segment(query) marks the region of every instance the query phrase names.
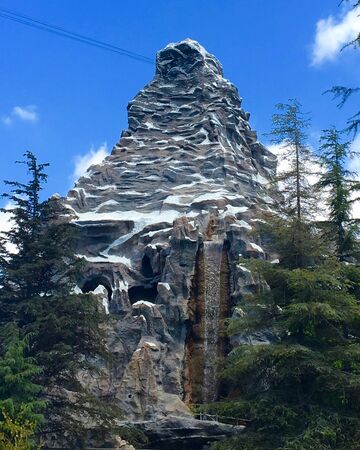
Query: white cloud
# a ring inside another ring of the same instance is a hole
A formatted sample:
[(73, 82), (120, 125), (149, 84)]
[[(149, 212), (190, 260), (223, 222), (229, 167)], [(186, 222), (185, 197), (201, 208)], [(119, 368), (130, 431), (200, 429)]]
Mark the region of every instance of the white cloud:
[(360, 134), (358, 134), (353, 141), (351, 145), (351, 151), (353, 152), (357, 152), (358, 154), (353, 158), (349, 161), (349, 170), (356, 172), (359, 176), (360, 172), (360, 155), (359, 157), (360, 151)]
[(281, 142), (283, 143), (271, 144), (266, 147), (273, 153), (277, 156), (278, 160), (277, 169), (277, 173), (286, 172), (289, 168), (289, 163), (283, 156), (286, 150), (286, 142)]
[(5, 125), (10, 126), (12, 122), (12, 120), (10, 116), (4, 116), (3, 118), (2, 116), (2, 121)]
[[(285, 156), (289, 149), (288, 145), (286, 141), (276, 144), (271, 144), (266, 147), (278, 157), (277, 174), (280, 175), (287, 172), (290, 168), (290, 164), (288, 160)], [(320, 175), (323, 170), (320, 164), (314, 155), (310, 160), (306, 162), (305, 167), (308, 173), (306, 179), (310, 186), (314, 186), (319, 180)], [(318, 220), (325, 220), (327, 214), (326, 197), (324, 194), (323, 197), (318, 199), (317, 207), (317, 211), (314, 217)], [(280, 189), (283, 183), (279, 181)]]
[(19, 118), (24, 121), (35, 122), (37, 121), (39, 117), (38, 118), (37, 107), (34, 105), (31, 105), (23, 107), (19, 106), (15, 106), (12, 111), (12, 113), (14, 116)]
[[(13, 227), (14, 223), (11, 219), (11, 214), (4, 212), (0, 211), (0, 235), (2, 232), (6, 232), (8, 231)], [(16, 253), (16, 249), (15, 245), (7, 243), (6, 246), (7, 250), (13, 253)], [(13, 204), (9, 201), (4, 207), (4, 209), (9, 210), (13, 209)]]
[(316, 25), (316, 30), (315, 41), (313, 45), (312, 58), (312, 64), (317, 65), (329, 60), (334, 60), (338, 55), (343, 46), (355, 39), (358, 35), (360, 31), (360, 7), (352, 10), (345, 12), (341, 18), (337, 20), (332, 16), (327, 17), (329, 18), (319, 20)]
[[(285, 142), (277, 144), (270, 144), (267, 148), (278, 157), (277, 173), (280, 174), (289, 170), (290, 168), (290, 164), (288, 160), (285, 156), (288, 150), (288, 144)], [(319, 163), (317, 162), (315, 157), (311, 162), (310, 160), (307, 169), (309, 175), (307, 176), (307, 180), (310, 185), (313, 185), (317, 183), (319, 179), (319, 173), (321, 173), (322, 169)]]
[[(359, 179), (360, 173), (360, 158), (359, 154), (349, 161), (349, 170), (355, 172), (355, 179)], [(360, 152), (360, 135), (357, 135), (353, 142), (352, 141), (351, 150), (355, 152)], [(353, 217), (359, 219), (360, 219), (360, 201), (358, 201), (353, 204)], [(359, 197), (360, 193), (356, 193), (358, 194), (354, 194), (353, 198)]]
[(76, 180), (85, 174), (88, 168), (92, 165), (98, 164), (102, 162), (105, 157), (109, 155), (106, 141), (100, 147), (96, 149), (92, 147), (89, 152), (83, 155), (79, 155), (75, 156), (75, 166), (72, 178)]
[(27, 106), (14, 106), (11, 111), (9, 115), (2, 117), (2, 121), (5, 125), (10, 126), (16, 118), (22, 121), (34, 123), (38, 121), (39, 119), (36, 105), (29, 105)]
[[(286, 143), (282, 143), (278, 144), (271, 144), (266, 147), (278, 157), (278, 165), (277, 170), (278, 174), (285, 172), (289, 169), (289, 162), (283, 156), (286, 151)], [(316, 174), (308, 176), (308, 181), (310, 185), (314, 185), (319, 179), (319, 175), (322, 171), (320, 164), (313, 161), (308, 169)], [(355, 172), (355, 179), (359, 179), (360, 173), (360, 156), (356, 155), (355, 157), (349, 160), (348, 169), (351, 171)], [(327, 207), (325, 203), (326, 199), (326, 194), (323, 199), (319, 199), (318, 209), (319, 213), (315, 218), (322, 220), (326, 217), (322, 212), (326, 212)], [(351, 148), (352, 151), (360, 153), (360, 134), (358, 134), (352, 143)], [(353, 204), (353, 209), (352, 214), (353, 218), (360, 219), (360, 201), (358, 201)], [(352, 198), (359, 197), (360, 193), (356, 193)]]

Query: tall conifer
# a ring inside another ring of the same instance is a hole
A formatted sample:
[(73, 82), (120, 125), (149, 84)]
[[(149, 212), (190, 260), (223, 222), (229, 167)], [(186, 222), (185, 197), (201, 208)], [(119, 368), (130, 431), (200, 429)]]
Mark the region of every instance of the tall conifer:
[(343, 142), (341, 138), (341, 133), (334, 127), (324, 130), (321, 140), (320, 155), (321, 153), (321, 161), (324, 171), (318, 183), (319, 188), (326, 191), (328, 196), (327, 201), (329, 208), (329, 218), (332, 235), (330, 235), (335, 244), (337, 257), (342, 261), (358, 253), (358, 241), (357, 237), (358, 229), (358, 225), (356, 220), (352, 219), (352, 205), (357, 198), (356, 194), (360, 189), (360, 182), (353, 179), (354, 173), (348, 170), (346, 166), (351, 155), (351, 141)]
[(75, 241), (74, 228), (68, 223), (66, 210), (57, 196), (41, 202), (40, 196), (43, 184), (47, 177), (45, 173), (46, 164), (39, 164), (36, 158), (31, 152), (27, 152), (24, 160), (31, 178), (28, 183), (6, 181), (12, 190), (4, 196), (13, 203), (12, 216), (14, 227), (8, 232), (4, 233), (5, 241), (16, 246), (17, 251), (11, 254), (4, 245), (3, 256), (0, 262), (0, 306), (4, 312), (3, 316), (2, 329), (9, 329), (10, 323), (16, 323), (22, 333), (29, 336), (29, 355), (35, 359), (41, 370), (37, 377), (38, 382), (42, 387), (41, 398), (47, 400), (46, 419), (43, 429), (43, 433), (55, 433), (59, 442), (68, 443), (79, 449), (85, 440), (87, 423), (96, 423), (99, 428), (110, 428), (114, 417), (118, 412), (109, 402), (109, 408), (100, 400), (95, 398), (80, 381), (79, 375), (81, 371), (95, 371), (95, 359), (107, 357), (103, 324), (105, 318), (95, 298), (89, 294), (79, 295), (73, 291), (81, 262), (74, 255), (73, 246)]

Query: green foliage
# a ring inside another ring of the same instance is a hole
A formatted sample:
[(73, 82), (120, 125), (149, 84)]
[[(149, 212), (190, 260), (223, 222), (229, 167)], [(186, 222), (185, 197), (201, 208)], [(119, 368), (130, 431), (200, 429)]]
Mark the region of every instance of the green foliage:
[[(326, 91), (325, 93), (333, 93), (333, 99), (339, 102), (337, 106), (341, 108), (347, 103), (348, 99), (354, 95), (360, 92), (360, 88), (358, 87), (351, 88), (337, 85)], [(346, 131), (353, 134), (354, 137), (359, 130), (360, 126), (360, 111), (355, 113), (348, 119)], [(360, 29), (358, 35), (344, 47), (352, 46), (356, 49), (360, 47)], [(351, 8), (355, 9), (360, 7), (360, 1), (342, 0), (339, 4), (346, 3), (350, 3)]]
[(43, 412), (47, 403), (38, 398), (42, 388), (35, 381), (41, 370), (32, 357), (26, 356), (26, 352), (28, 349), (28, 339), (21, 340), (17, 334), (13, 334), (5, 345), (5, 351), (3, 356), (0, 360), (0, 449), (9, 450), (29, 450), (34, 449), (35, 443), (35, 434), (44, 420)]
[(246, 430), (229, 440), (213, 445), (216, 450), (309, 450), (315, 448), (326, 450), (358, 449), (360, 422), (360, 316), (359, 295), (360, 267), (343, 263), (333, 259), (326, 259), (314, 267), (302, 268), (290, 268), (258, 260), (249, 261), (248, 267), (254, 274), (258, 274), (270, 289), (260, 287), (257, 293), (243, 300), (241, 305), (244, 315), (229, 321), (229, 335), (260, 333), (266, 331), (266, 335), (272, 337), (269, 343), (254, 345), (238, 345), (229, 355), (221, 374), (229, 392), (229, 399), (206, 407), (221, 415), (249, 419)]
[(40, 449), (40, 447), (35, 445), (34, 440), (36, 428), (36, 424), (27, 418), (27, 410), (21, 406), (19, 411), (14, 418), (9, 414), (3, 410), (3, 420), (0, 424), (0, 450), (35, 450), (35, 448)]
[(45, 169), (48, 164), (38, 164), (35, 156), (28, 151), (25, 156), (30, 179), (27, 183), (7, 182), (11, 189), (11, 193), (5, 195), (15, 205), (11, 215), (16, 225), (4, 235), (4, 241), (16, 245), (17, 253), (10, 253), (3, 245), (3, 257), (0, 261), (0, 307), (3, 312), (0, 331), (2, 335), (11, 328), (10, 324), (16, 323), (22, 335), (29, 335), (29, 356), (35, 359), (41, 370), (36, 377), (41, 388), (41, 399), (46, 401), (47, 405), (42, 433), (55, 433), (59, 442), (80, 449), (87, 434), (86, 423), (96, 423), (99, 429), (108, 430), (112, 426), (114, 417), (120, 414), (108, 398), (106, 403), (96, 398), (80, 380), (79, 372), (96, 373), (99, 359), (108, 358), (104, 334), (105, 315), (101, 311), (98, 303), (92, 295), (78, 295), (73, 293), (76, 278), (83, 263), (74, 256), (75, 228), (68, 223), (67, 212), (57, 197), (44, 201), (40, 200), (42, 186), (46, 179)]
[[(328, 200), (330, 229), (327, 234), (335, 243), (337, 256), (340, 260), (344, 260), (358, 253), (358, 245), (357, 241), (358, 227), (357, 221), (354, 221), (351, 216), (351, 208), (354, 201), (352, 195), (360, 190), (360, 182), (350, 178), (355, 175), (346, 168), (347, 160), (354, 155), (352, 154), (350, 141), (344, 142), (341, 141), (341, 133), (334, 127), (324, 130), (321, 140), (321, 161), (324, 171), (319, 181), (318, 186), (319, 190), (326, 190), (328, 194)], [(330, 236), (332, 232), (335, 236)]]
[(286, 160), (288, 168), (277, 176), (275, 180), (280, 188), (281, 197), (277, 201), (277, 209), (281, 209), (281, 213), (289, 217), (296, 215), (297, 219), (301, 220), (304, 215), (310, 212), (309, 209), (311, 207), (313, 198), (311, 188), (308, 183), (309, 169), (309, 163), (312, 156), (310, 148), (307, 142), (307, 130), (310, 125), (310, 121), (302, 111), (302, 105), (296, 100), (290, 99), (288, 103), (281, 103), (276, 105), (278, 112), (272, 116), (273, 126), (270, 134), (273, 142), (283, 145), (286, 151), (282, 157)]
[(279, 255), (281, 265), (288, 268), (299, 268), (313, 265), (318, 261), (328, 252), (326, 242), (320, 234), (316, 223), (310, 223), (296, 217), (289, 217), (273, 213), (267, 213), (264, 217), (267, 221), (259, 226), (259, 232), (266, 240), (270, 246), (272, 251)]
[(39, 394), (41, 390), (41, 386), (34, 381), (41, 371), (34, 358), (25, 356), (25, 352), (28, 346), (26, 340), (21, 340), (17, 337), (6, 346), (6, 350), (4, 355), (0, 360), (0, 420), (2, 415), (7, 414), (13, 417), (21, 413), (21, 417), (30, 421), (36, 426), (40, 424), (43, 420), (43, 416), (41, 413), (45, 408), (46, 405), (44, 401), (39, 400)]

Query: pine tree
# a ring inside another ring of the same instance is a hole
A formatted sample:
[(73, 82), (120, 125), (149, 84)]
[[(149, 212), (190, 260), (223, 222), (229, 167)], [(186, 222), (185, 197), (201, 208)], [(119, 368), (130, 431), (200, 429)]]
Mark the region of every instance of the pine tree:
[(288, 168), (278, 175), (275, 180), (280, 184), (280, 191), (285, 202), (283, 210), (283, 213), (290, 217), (296, 216), (299, 221), (301, 221), (309, 208), (312, 197), (312, 193), (308, 182), (309, 170), (309, 165), (312, 155), (311, 151), (307, 143), (307, 134), (306, 132), (310, 125), (310, 121), (302, 111), (302, 105), (296, 100), (290, 100), (287, 104), (281, 103), (276, 105), (278, 112), (273, 115), (273, 128), (270, 134), (274, 143), (278, 144), (282, 144), (286, 152), (282, 156), (287, 162)]
[(313, 266), (328, 254), (328, 245), (325, 239), (319, 232), (319, 228), (316, 222), (311, 222), (284, 216), (277, 214), (276, 209), (263, 214), (264, 222), (259, 225), (257, 231), (260, 235), (260, 239), (271, 244), (270, 253), (276, 255), (282, 266), (291, 269)]
[(307, 130), (310, 125), (310, 121), (302, 111), (300, 103), (296, 100), (289, 100), (289, 104), (277, 104), (278, 113), (273, 115), (273, 128), (270, 134), (273, 142), (283, 146), (285, 153), (281, 156), (286, 162), (286, 168), (275, 177), (271, 186), (273, 202), (270, 204), (271, 210), (263, 215), (267, 225), (261, 227), (264, 233), (273, 243), (273, 250), (279, 254), (283, 263), (292, 268), (301, 267), (314, 263), (315, 259), (321, 254), (323, 247), (316, 233), (316, 226), (305, 219), (312, 217), (315, 197), (314, 189), (308, 181), (310, 175), (315, 173), (310, 169), (313, 156), (307, 141)]
[[(360, 265), (343, 263), (340, 258), (331, 257), (331, 248), (338, 250), (339, 236), (349, 232), (348, 216), (343, 214), (344, 207), (349, 215), (351, 189), (358, 189), (358, 183), (348, 183), (345, 159), (349, 154), (349, 145), (341, 143), (338, 135), (332, 130), (325, 133), (323, 141), (323, 163), (326, 169), (320, 181), (320, 188), (330, 190), (329, 200), (332, 213), (331, 221), (335, 231), (325, 239), (318, 226), (310, 221), (310, 215), (306, 214), (299, 220), (294, 207), (295, 217), (272, 213), (260, 232), (266, 235), (265, 246), (270, 253), (275, 251), (279, 256), (279, 264), (273, 264), (260, 260), (242, 260), (257, 281), (258, 290), (252, 295), (241, 299), (237, 307), (242, 311), (229, 320), (228, 333), (235, 343), (238, 334), (261, 335), (268, 340), (265, 344), (240, 344), (233, 349), (226, 359), (221, 375), (228, 394), (221, 402), (205, 406), (207, 410), (222, 416), (248, 420), (245, 430), (232, 438), (214, 445), (215, 450), (311, 450), (315, 448), (322, 450), (355, 450), (359, 449), (360, 429)], [(348, 245), (349, 239), (340, 242)], [(320, 245), (316, 251), (316, 241)]]
[(22, 411), (22, 416), (36, 424), (43, 422), (43, 416), (41, 412), (45, 409), (45, 402), (39, 399), (39, 395), (42, 387), (34, 381), (40, 373), (41, 369), (36, 363), (34, 358), (26, 356), (25, 353), (28, 346), (26, 338), (21, 340), (18, 336), (11, 339), (7, 346), (4, 356), (0, 360), (0, 415), (5, 412), (14, 417)]
[(360, 268), (355, 266), (350, 267), (332, 260), (314, 268), (292, 270), (257, 260), (249, 265), (253, 272), (260, 271), (271, 289), (261, 291), (241, 304), (244, 313), (243, 317), (231, 320), (229, 332), (234, 335), (245, 330), (274, 336), (267, 344), (254, 345), (244, 344), (237, 347), (230, 353), (223, 371), (223, 376), (228, 385), (230, 400), (209, 407), (221, 415), (249, 419), (246, 431), (233, 438), (214, 447), (218, 449), (235, 450), (309, 450), (316, 448), (323, 450), (357, 450), (360, 436), (360, 298), (353, 288), (360, 285)]
[(341, 137), (341, 133), (334, 127), (324, 130), (321, 140), (320, 152), (322, 165), (325, 171), (321, 176), (318, 186), (321, 190), (326, 190), (328, 194), (329, 217), (332, 231), (335, 235), (332, 240), (335, 242), (337, 257), (341, 260), (345, 260), (357, 253), (357, 248), (358, 244), (357, 240), (358, 226), (357, 221), (352, 220), (352, 204), (356, 198), (352, 198), (352, 194), (360, 190), (360, 183), (350, 178), (355, 175), (345, 167), (348, 160), (352, 155), (350, 141), (342, 142)]
[[(338, 107), (341, 108), (347, 103), (348, 99), (354, 95), (360, 93), (360, 87), (349, 87), (338, 85), (326, 91), (325, 93), (332, 93), (335, 100), (339, 100)], [(346, 131), (353, 134), (355, 136), (359, 130), (360, 126), (360, 111), (356, 111), (349, 119), (348, 118)], [(360, 28), (357, 36), (344, 47), (352, 46), (356, 49), (360, 47)], [(350, 3), (351, 8), (354, 10), (360, 8), (360, 1), (343, 0), (339, 3)]]
[(43, 412), (47, 404), (40, 399), (41, 386), (35, 382), (36, 377), (40, 374), (41, 370), (32, 357), (29, 357), (25, 354), (28, 347), (27, 338), (21, 340), (17, 334), (8, 341), (4, 355), (0, 360), (0, 449), (32, 449), (34, 445), (34, 440), (35, 434), (40, 425), (44, 420)]
[(96, 358), (107, 358), (103, 323), (105, 319), (95, 298), (87, 294), (82, 295), (74, 294), (73, 290), (82, 262), (75, 257), (73, 249), (76, 237), (74, 229), (67, 221), (67, 213), (60, 200), (56, 197), (43, 201), (39, 200), (42, 186), (46, 179), (45, 169), (48, 164), (38, 164), (36, 157), (28, 151), (25, 156), (30, 178), (29, 183), (7, 182), (12, 190), (6, 196), (15, 205), (12, 214), (15, 225), (9, 232), (5, 233), (5, 240), (17, 247), (17, 253), (11, 253), (5, 249), (0, 268), (0, 306), (4, 312), (3, 317), (2, 329), (8, 328), (10, 322), (15, 322), (23, 334), (29, 335), (29, 355), (35, 358), (41, 369), (37, 379), (42, 388), (43, 397), (48, 403), (43, 432), (55, 434), (77, 448), (81, 447), (86, 435), (85, 423), (91, 421), (106, 429), (112, 425), (114, 416), (120, 412), (110, 403), (106, 404), (95, 398), (79, 380), (79, 372), (96, 370), (95, 364)]

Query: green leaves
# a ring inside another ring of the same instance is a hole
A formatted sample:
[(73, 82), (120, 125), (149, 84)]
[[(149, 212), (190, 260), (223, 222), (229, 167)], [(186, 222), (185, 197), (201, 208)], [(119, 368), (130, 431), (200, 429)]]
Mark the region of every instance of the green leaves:
[(268, 342), (256, 345), (242, 344), (235, 347), (227, 357), (222, 373), (223, 383), (227, 387), (229, 400), (208, 406), (212, 411), (222, 410), (230, 412), (237, 417), (251, 420), (245, 431), (225, 444), (217, 444), (214, 448), (221, 449), (281, 450), (318, 448), (326, 450), (335, 450), (355, 449), (359, 438), (360, 414), (360, 267), (325, 258), (312, 267), (302, 268), (290, 268), (260, 260), (241, 261), (262, 284), (257, 293), (242, 299), (237, 308), (241, 308), (241, 313), (228, 322), (228, 331), (234, 341), (245, 333), (250, 336), (267, 335)]
[[(10, 412), (20, 401), (35, 415), (38, 408), (46, 406), (45, 417), (42, 432), (46, 434), (55, 433), (59, 442), (67, 447), (80, 448), (87, 433), (86, 422), (96, 423), (100, 431), (109, 430), (113, 424), (114, 417), (119, 417), (120, 413), (110, 401), (106, 403), (96, 398), (80, 380), (79, 373), (94, 374), (98, 369), (99, 362), (109, 357), (105, 344), (104, 328), (105, 318), (95, 298), (90, 295), (76, 295), (72, 292), (83, 263), (74, 256), (76, 237), (75, 228), (69, 224), (67, 213), (59, 198), (54, 197), (44, 201), (39, 200), (42, 187), (47, 178), (45, 171), (47, 164), (39, 164), (32, 152), (27, 152), (24, 158), (31, 179), (26, 183), (7, 181), (12, 190), (6, 195), (16, 205), (12, 215), (16, 226), (5, 234), (0, 251), (0, 305), (2, 312), (0, 327), (0, 335), (5, 335), (11, 324), (16, 324), (21, 336), (28, 336), (28, 346), (25, 360), (21, 358), (22, 346), (18, 344), (9, 348), (4, 356), (4, 366), (0, 365), (0, 374), (3, 378), (2, 385), (0, 379), (0, 410), (1, 398)], [(5, 242), (14, 244), (17, 248), (17, 253), (11, 253), (6, 250)]]
[(46, 407), (46, 403), (38, 398), (42, 387), (34, 381), (42, 371), (33, 358), (25, 355), (28, 347), (27, 339), (20, 340), (17, 335), (7, 344), (5, 354), (0, 360), (0, 422), (6, 419), (6, 414), (15, 417), (21, 413), (21, 417), (31, 421), (36, 428), (44, 419), (42, 413)]
[(341, 260), (345, 260), (355, 256), (359, 251), (357, 239), (358, 229), (357, 223), (352, 220), (352, 198), (353, 194), (360, 190), (357, 182), (351, 178), (355, 175), (346, 168), (347, 160), (353, 156), (350, 141), (343, 142), (341, 138), (342, 132), (338, 131), (335, 127), (323, 131), (320, 150), (321, 158), (321, 163), (324, 171), (318, 183), (318, 190), (326, 189), (327, 193), (327, 202), (329, 210), (329, 219), (330, 228), (327, 234), (335, 243), (337, 257)]
[(273, 126), (270, 135), (274, 143), (281, 144), (284, 150), (281, 158), (286, 160), (286, 170), (278, 174), (275, 180), (276, 186), (279, 191), (278, 195), (273, 195), (275, 200), (274, 205), (275, 209), (283, 215), (291, 217), (295, 216), (300, 220), (309, 213), (313, 198), (311, 187), (308, 182), (308, 176), (312, 174), (310, 172), (312, 152), (308, 143), (307, 131), (310, 126), (310, 121), (306, 114), (302, 113), (302, 105), (295, 99), (289, 99), (287, 103), (281, 103), (276, 105), (277, 113), (273, 115), (272, 120)]

